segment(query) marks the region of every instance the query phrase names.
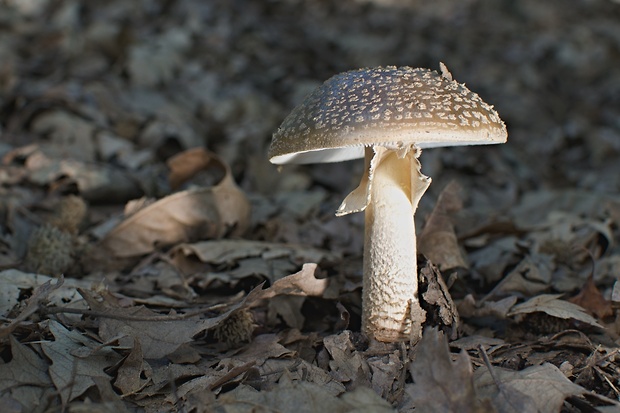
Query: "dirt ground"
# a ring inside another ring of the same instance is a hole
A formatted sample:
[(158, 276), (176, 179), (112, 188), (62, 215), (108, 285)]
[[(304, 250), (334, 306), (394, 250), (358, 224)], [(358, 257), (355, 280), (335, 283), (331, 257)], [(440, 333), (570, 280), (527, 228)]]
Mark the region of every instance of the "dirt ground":
[[(432, 0), (107, 0), (0, 0), (0, 412), (615, 412), (620, 411), (620, 318), (620, 3), (616, 0)], [(420, 296), (427, 315), (422, 341), (380, 345), (361, 334), (363, 212), (336, 218), (334, 212), (363, 175), (364, 161), (277, 167), (268, 162), (267, 152), (273, 134), (287, 114), (327, 78), (346, 70), (379, 66), (411, 66), (439, 70), (441, 61), (460, 82), (494, 106), (508, 127), (508, 143), (501, 145), (425, 149), (421, 156), (422, 171), (434, 180), (417, 208)]]

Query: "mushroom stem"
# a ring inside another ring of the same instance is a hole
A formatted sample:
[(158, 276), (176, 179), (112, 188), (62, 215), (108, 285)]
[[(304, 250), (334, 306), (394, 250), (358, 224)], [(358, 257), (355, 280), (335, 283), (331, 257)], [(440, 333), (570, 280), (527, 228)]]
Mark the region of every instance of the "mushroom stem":
[(362, 330), (369, 336), (379, 341), (390, 342), (409, 340), (416, 342), (421, 336), (421, 326), (425, 319), (425, 312), (420, 306), (418, 298), (418, 287), (416, 237), (414, 219), (414, 214), (420, 199), (430, 184), (430, 179), (420, 173), (419, 151), (411, 150), (403, 154), (376, 146), (371, 175), (369, 202), (365, 210), (365, 227)]

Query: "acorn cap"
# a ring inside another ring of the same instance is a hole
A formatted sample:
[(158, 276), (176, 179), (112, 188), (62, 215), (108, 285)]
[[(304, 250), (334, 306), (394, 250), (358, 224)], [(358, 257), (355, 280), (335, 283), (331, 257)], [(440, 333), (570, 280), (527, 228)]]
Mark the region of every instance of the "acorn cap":
[(332, 77), (315, 90), (287, 116), (273, 138), (269, 151), (270, 161), (275, 164), (335, 162), (364, 157), (364, 147), (378, 145), (393, 149), (414, 145), (419, 148), (505, 143), (507, 139), (506, 127), (495, 110), (464, 85), (453, 80), (445, 65), (441, 64), (441, 74), (425, 68), (393, 67), (362, 69), (341, 73)]

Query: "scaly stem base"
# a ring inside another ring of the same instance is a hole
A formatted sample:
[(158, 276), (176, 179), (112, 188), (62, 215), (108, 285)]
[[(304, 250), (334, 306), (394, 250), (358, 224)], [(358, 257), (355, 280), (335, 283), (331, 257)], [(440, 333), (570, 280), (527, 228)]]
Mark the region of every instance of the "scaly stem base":
[(421, 336), (421, 326), (425, 318), (425, 311), (419, 306), (418, 289), (416, 238), (414, 216), (419, 200), (430, 184), (430, 178), (421, 174), (416, 152), (410, 151), (400, 158), (398, 153), (375, 147), (374, 169), (371, 178), (369, 203), (365, 210), (365, 235), (362, 330), (370, 337), (383, 342), (410, 341), (417, 342)]

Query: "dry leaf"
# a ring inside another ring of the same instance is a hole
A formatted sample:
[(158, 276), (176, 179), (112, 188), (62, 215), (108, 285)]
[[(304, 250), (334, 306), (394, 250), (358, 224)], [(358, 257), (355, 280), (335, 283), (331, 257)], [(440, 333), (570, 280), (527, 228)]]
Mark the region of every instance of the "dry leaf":
[(400, 356), (399, 352), (392, 352), (384, 356), (374, 357), (368, 358), (367, 362), (371, 372), (371, 387), (375, 392), (388, 401), (393, 402), (400, 398), (405, 378), (405, 368)]
[(120, 390), (122, 395), (125, 396), (135, 393), (144, 388), (150, 379), (152, 372), (150, 367), (144, 359), (144, 357), (139, 340), (134, 340), (133, 347), (119, 368), (113, 385)]
[(459, 314), (441, 274), (437, 268), (428, 260), (425, 266), (421, 269), (419, 277), (420, 283), (420, 290), (422, 298), (425, 303), (426, 317), (425, 325), (430, 326), (439, 326), (441, 330), (448, 334), (451, 339), (456, 339), (458, 334), (459, 322)]
[(11, 355), (12, 357), (11, 361), (0, 365), (0, 394), (8, 390), (22, 386), (30, 385), (37, 386), (48, 386), (52, 383), (47, 372), (49, 366), (47, 362), (41, 358), (30, 348), (20, 343), (12, 336), (10, 336)]
[[(122, 346), (131, 347), (135, 341), (139, 341), (144, 358), (151, 359), (162, 358), (178, 349), (182, 344), (190, 342), (192, 337), (205, 329), (204, 322), (195, 317), (191, 319), (163, 321), (159, 319), (155, 321), (149, 321), (149, 319), (160, 315), (142, 306), (126, 308), (107, 308), (102, 305), (96, 305), (94, 300), (90, 299), (88, 301), (92, 309), (107, 314), (99, 320), (99, 335), (105, 342), (116, 337)], [(123, 317), (139, 317), (138, 320), (123, 319)]]
[(245, 411), (245, 406), (251, 405), (258, 411), (275, 411), (283, 413), (315, 413), (319, 412), (342, 413), (385, 413), (394, 411), (387, 402), (375, 394), (372, 390), (365, 388), (359, 388), (338, 398), (327, 394), (321, 385), (303, 381), (289, 381), (282, 379), (272, 390), (260, 392), (246, 385), (241, 385), (234, 390), (219, 397), (218, 403), (223, 412), (229, 413)]
[(604, 297), (594, 282), (593, 276), (590, 275), (580, 292), (576, 295), (567, 300), (568, 301), (585, 309), (600, 319), (604, 319), (613, 315), (613, 310), (611, 302)]
[(360, 385), (369, 385), (368, 378), (370, 375), (370, 370), (367, 362), (355, 348), (351, 340), (351, 332), (347, 330), (339, 334), (325, 337), (322, 342), (332, 358), (329, 362), (330, 372), (333, 377), (340, 382), (347, 384), (351, 383), (354, 388)]
[(41, 186), (52, 185), (58, 186), (59, 183), (67, 187), (76, 186), (81, 197), (90, 202), (96, 203), (100, 202), (109, 203), (126, 201), (143, 195), (143, 188), (132, 175), (122, 169), (106, 164), (88, 163), (70, 159), (57, 160), (49, 158), (40, 151), (35, 151), (28, 156), (27, 165), (29, 172), (29, 181)]
[(448, 412), (471, 413), (490, 413), (494, 411), (485, 401), (480, 401), (477, 396), (473, 381), (473, 374), (470, 360), (466, 352), (462, 351), (454, 361), (452, 361), (447, 341), (444, 335), (435, 329), (426, 329), (418, 346), (415, 360), (410, 366), (410, 371), (415, 384), (406, 385), (406, 391), (411, 399), (417, 413), (444, 413)]
[(168, 181), (172, 190), (175, 190), (199, 172), (205, 170), (214, 163), (222, 162), (214, 154), (201, 147), (186, 150), (168, 159), (167, 165), (170, 170)]
[(224, 177), (217, 185), (207, 188), (195, 188), (176, 193), (151, 204), (136, 212), (127, 218), (105, 236), (100, 244), (117, 257), (131, 257), (150, 253), (159, 247), (202, 239), (222, 237), (228, 233), (240, 234), (246, 229), (249, 222), (250, 207), (246, 197), (235, 183), (227, 165), (214, 156), (226, 173)]
[(0, 364), (0, 411), (9, 413), (34, 412), (43, 410), (57, 398), (48, 371), (49, 365), (48, 361), (38, 355), (31, 347), (19, 343), (14, 337), (10, 335), (10, 343), (12, 359), (7, 363)]
[(431, 214), (427, 220), (422, 232), (419, 236), (418, 241), (418, 250), (443, 271), (455, 268), (470, 268), (462, 255), (455, 232), (454, 225), (451, 220), (450, 216), (462, 209), (462, 201), (460, 195), (461, 188), (456, 182), (452, 181), (443, 189)]
[(535, 297), (525, 302), (513, 307), (507, 316), (512, 316), (520, 314), (528, 314), (538, 312), (542, 312), (554, 317), (562, 319), (573, 319), (599, 328), (603, 328), (593, 317), (586, 313), (582, 307), (565, 300), (560, 300), (561, 294), (543, 294)]
[(109, 381), (110, 377), (103, 371), (119, 361), (120, 356), (109, 348), (101, 346), (84, 335), (74, 330), (69, 330), (58, 322), (50, 320), (48, 324), (50, 331), (54, 337), (54, 341), (46, 341), (41, 344), (44, 353), (52, 362), (49, 373), (56, 388), (60, 395), (63, 405), (78, 397), (95, 384), (92, 378), (101, 377)]
[(487, 368), (480, 368), (476, 371), (474, 382), (479, 395), (490, 399), (493, 405), (499, 412), (514, 413), (555, 413), (560, 411), (566, 397), (583, 395), (588, 392), (583, 388), (573, 383), (556, 367), (548, 362), (542, 365), (529, 367), (520, 371), (515, 371), (494, 367), (492, 375)]
[[(266, 242), (262, 241), (238, 240), (224, 240), (205, 241), (192, 244), (181, 244), (170, 251), (174, 264), (182, 271), (187, 274), (193, 274), (200, 279), (201, 288), (209, 288), (213, 282), (219, 282), (234, 286), (238, 280), (248, 277), (260, 277), (270, 280), (272, 283), (298, 269), (300, 264), (309, 262), (326, 263), (336, 262), (338, 255), (327, 251), (309, 247)], [(211, 265), (224, 266), (232, 269), (219, 272), (213, 272)]]

